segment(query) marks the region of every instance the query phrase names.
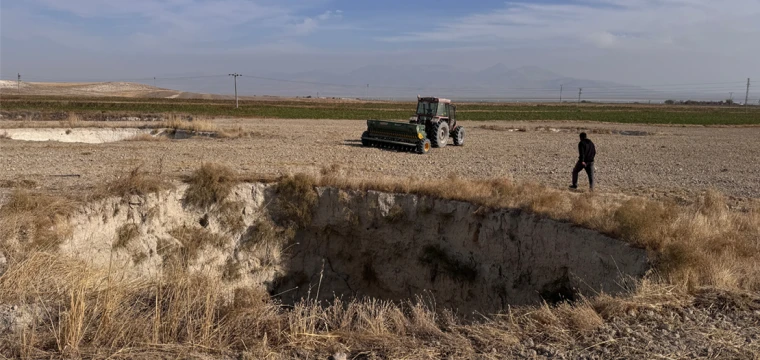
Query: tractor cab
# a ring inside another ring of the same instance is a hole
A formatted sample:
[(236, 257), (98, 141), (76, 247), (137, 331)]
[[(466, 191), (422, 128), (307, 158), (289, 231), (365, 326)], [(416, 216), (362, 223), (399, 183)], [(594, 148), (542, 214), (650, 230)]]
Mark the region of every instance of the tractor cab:
[(436, 123), (442, 120), (450, 124), (450, 128), (454, 128), (456, 124), (456, 119), (455, 115), (456, 109), (455, 105), (451, 104), (451, 100), (447, 99), (431, 97), (418, 97), (417, 111), (414, 117), (410, 118), (410, 122), (420, 124), (428, 125), (432, 123)]

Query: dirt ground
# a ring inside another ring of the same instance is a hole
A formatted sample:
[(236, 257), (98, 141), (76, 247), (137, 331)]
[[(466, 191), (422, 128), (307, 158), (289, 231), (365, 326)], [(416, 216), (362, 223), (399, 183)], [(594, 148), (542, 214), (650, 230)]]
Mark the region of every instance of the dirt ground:
[[(467, 129), (465, 147), (450, 146), (433, 150), (427, 155), (361, 147), (359, 139), (366, 126), (364, 121), (329, 120), (222, 119), (214, 121), (221, 128), (241, 128), (258, 133), (251, 138), (229, 139), (200, 138), (162, 141), (128, 141), (100, 144), (18, 141), (0, 138), (0, 182), (33, 180), (40, 188), (65, 192), (89, 187), (139, 166), (174, 176), (188, 173), (205, 161), (225, 164), (244, 174), (278, 175), (301, 172), (316, 174), (324, 167), (338, 164), (344, 174), (353, 177), (416, 177), (421, 179), (455, 175), (468, 178), (510, 177), (542, 183), (553, 187), (564, 188), (570, 184), (570, 173), (577, 156), (578, 128), (586, 130), (597, 147), (596, 171), (599, 191), (682, 199), (688, 199), (709, 188), (718, 189), (738, 201), (760, 197), (760, 142), (760, 127), (714, 127), (654, 126), (569, 122), (462, 122)], [(582, 172), (580, 187), (586, 189), (587, 181)], [(2, 127), (16, 126), (11, 121), (3, 121)], [(50, 126), (61, 126), (56, 121)]]

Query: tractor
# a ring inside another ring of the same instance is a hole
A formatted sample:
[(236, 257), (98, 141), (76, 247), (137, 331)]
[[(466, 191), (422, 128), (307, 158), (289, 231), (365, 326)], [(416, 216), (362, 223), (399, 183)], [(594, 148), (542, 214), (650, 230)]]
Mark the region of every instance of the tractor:
[(394, 148), (405, 150), (413, 150), (421, 154), (427, 154), (432, 147), (442, 148), (447, 145), (449, 138), (453, 138), (453, 145), (460, 146), (464, 145), (465, 133), (464, 128), (456, 122), (456, 106), (448, 99), (418, 96), (417, 110), (415, 116), (411, 117), (408, 123), (403, 122), (374, 120), (367, 120), (368, 129), (362, 135), (362, 145), (379, 147)]

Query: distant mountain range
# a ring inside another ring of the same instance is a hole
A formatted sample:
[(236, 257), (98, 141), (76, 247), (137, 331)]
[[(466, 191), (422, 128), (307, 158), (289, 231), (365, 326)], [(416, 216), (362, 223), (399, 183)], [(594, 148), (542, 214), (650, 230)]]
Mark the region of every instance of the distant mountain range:
[(653, 94), (654, 92), (640, 87), (610, 82), (582, 79), (564, 76), (536, 66), (527, 66), (516, 68), (510, 68), (501, 63), (479, 71), (465, 71), (442, 65), (402, 65), (398, 66), (386, 65), (368, 65), (346, 73), (315, 71), (292, 73), (272, 73), (265, 78), (284, 80), (280, 81), (258, 79), (255, 90), (274, 95), (307, 95), (316, 96), (317, 92), (322, 96), (339, 96), (385, 98), (391, 97), (396, 98), (415, 96), (415, 94), (467, 99), (483, 98), (484, 99), (503, 98), (533, 100), (558, 100), (562, 89), (563, 100), (577, 99), (579, 88), (584, 88), (582, 97), (596, 99), (622, 97), (631, 98), (643, 94)]

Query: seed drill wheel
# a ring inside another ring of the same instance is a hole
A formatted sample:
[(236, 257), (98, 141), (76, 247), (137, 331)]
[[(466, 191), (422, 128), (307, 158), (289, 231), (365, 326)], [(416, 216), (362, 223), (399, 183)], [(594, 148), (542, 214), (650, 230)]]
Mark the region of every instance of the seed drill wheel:
[(432, 125), (431, 142), (433, 147), (441, 148), (446, 146), (449, 136), (449, 125), (444, 121), (440, 121)]
[(369, 140), (365, 139), (366, 135), (367, 137), (369, 133), (366, 131), (362, 134), (362, 138), (361, 140), (362, 146), (367, 147), (372, 146), (371, 142)]
[(420, 154), (427, 154), (431, 148), (431, 143), (429, 139), (423, 139), (418, 142), (418, 143), (416, 147), (416, 151)]
[(453, 142), (455, 146), (462, 146), (464, 145), (465, 135), (465, 131), (463, 127), (462, 126), (458, 126), (456, 130), (453, 133)]

